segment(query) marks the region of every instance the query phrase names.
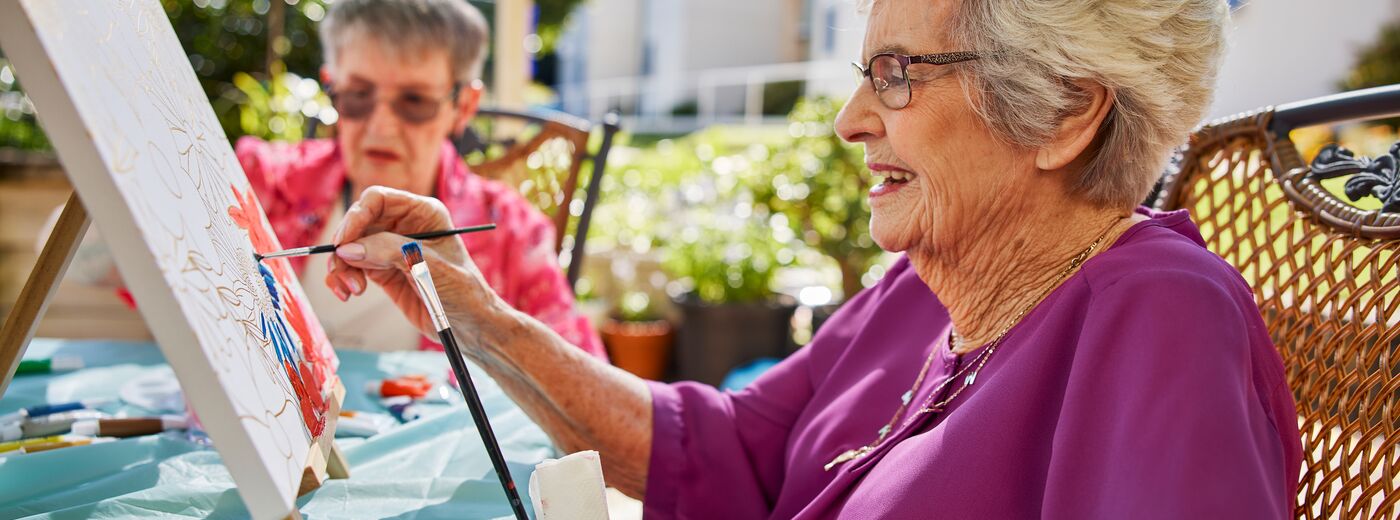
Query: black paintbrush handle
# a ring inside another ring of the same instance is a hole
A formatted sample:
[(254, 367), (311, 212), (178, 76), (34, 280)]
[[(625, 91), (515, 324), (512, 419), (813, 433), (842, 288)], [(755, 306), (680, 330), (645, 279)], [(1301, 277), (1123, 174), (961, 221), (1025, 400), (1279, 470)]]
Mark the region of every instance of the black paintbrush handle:
[(429, 240), (458, 234), (490, 230), (497, 228), (495, 223), (438, 231), (406, 235), (407, 238), (411, 238), (417, 240)]
[(451, 329), (439, 330), (439, 336), (463, 395), (496, 472), (499, 478), (517, 520), (529, 520), (500, 448), (496, 437), (489, 423), (478, 393), (468, 372), (467, 367)]
[[(260, 261), (266, 258), (278, 258), (295, 257), (334, 252), (337, 246), (333, 244), (325, 244), (310, 247), (291, 249), (265, 254), (254, 254), (255, 259)], [(492, 230), (496, 228), (497, 224), (489, 224), (444, 230), (406, 235), (407, 238), (418, 240), (428, 240), (461, 234)]]

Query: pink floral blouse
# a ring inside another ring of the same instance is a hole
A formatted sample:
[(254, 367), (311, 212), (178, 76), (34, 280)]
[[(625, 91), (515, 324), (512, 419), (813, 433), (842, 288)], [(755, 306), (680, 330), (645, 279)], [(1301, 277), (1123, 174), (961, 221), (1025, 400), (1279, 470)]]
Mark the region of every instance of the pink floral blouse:
[[(509, 304), (543, 322), (569, 342), (606, 361), (607, 356), (599, 338), (589, 321), (575, 309), (573, 295), (558, 265), (554, 247), (555, 230), (549, 219), (506, 185), (474, 175), (458, 157), (450, 143), (443, 142), (436, 197), (446, 205), (457, 227), (497, 222), (498, 228), (492, 232), (462, 235), (463, 242), (490, 286)], [(237, 142), (236, 154), (281, 243), (288, 247), (310, 245), (321, 234), (346, 180), (346, 168), (336, 142), (330, 139), (308, 140), (297, 143), (271, 143), (246, 136)], [(306, 257), (290, 259), (298, 274), (305, 271)], [(426, 350), (441, 350), (441, 346), (425, 337), (419, 347)]]

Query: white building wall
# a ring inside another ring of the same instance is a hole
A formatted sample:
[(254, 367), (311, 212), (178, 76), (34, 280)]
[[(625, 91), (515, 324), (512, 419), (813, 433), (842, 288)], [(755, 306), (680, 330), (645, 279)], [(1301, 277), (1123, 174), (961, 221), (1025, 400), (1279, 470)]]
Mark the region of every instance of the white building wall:
[(581, 115), (588, 110), (588, 91), (582, 86), (590, 80), (630, 77), (641, 75), (645, 33), (643, 4), (648, 0), (591, 0), (581, 5), (573, 15), (558, 44), (562, 87), (560, 92), (564, 110)]
[(644, 34), (642, 5), (645, 0), (591, 0), (585, 4), (589, 12), (588, 17), (594, 20), (588, 43), (589, 47), (598, 51), (590, 55), (588, 72), (589, 78), (613, 78), (637, 75), (641, 68), (643, 52), (642, 43)]
[[(572, 16), (556, 42), (557, 63), (559, 82), (558, 93), (562, 111), (580, 115), (588, 114), (588, 99), (586, 89), (581, 85), (589, 79), (589, 53), (590, 19), (584, 12)], [(587, 7), (582, 7), (581, 11), (587, 11)]]
[[(708, 70), (784, 63), (801, 60), (806, 48), (798, 49), (792, 43), (799, 38), (798, 31), (799, 20), (789, 12), (788, 0), (707, 0), (686, 2), (684, 18), (686, 29), (682, 62), (686, 80), (682, 83), (684, 92), (678, 93), (677, 101), (699, 101), (699, 74)], [(714, 107), (723, 114), (743, 110), (747, 89), (741, 85), (720, 86), (714, 93)]]
[(1210, 118), (1222, 117), (1264, 106), (1282, 104), (1337, 92), (1341, 82), (1354, 64), (1359, 51), (1376, 40), (1383, 25), (1400, 17), (1400, 0), (1253, 0), (1234, 12), (1231, 46), (1220, 71), (1215, 101), (1210, 111)]
[[(644, 112), (655, 114), (669, 112), (672, 106), (696, 98), (694, 77), (704, 70), (803, 61), (809, 48), (801, 30), (802, 0), (590, 0), (574, 16), (560, 43), (561, 93), (565, 110), (579, 114), (588, 112), (588, 98), (604, 91), (610, 96), (621, 91), (636, 92)], [(646, 77), (632, 85), (610, 79)]]
[(644, 22), (643, 33), (643, 64), (637, 75), (646, 76), (645, 91), (641, 97), (642, 110), (647, 113), (659, 113), (668, 111), (681, 100), (685, 86), (684, 78), (688, 38), (694, 27), (686, 20), (688, 0), (644, 0), (642, 9)]
[(717, 68), (780, 63), (800, 60), (801, 56), (792, 55), (792, 41), (797, 38), (797, 21), (786, 12), (784, 0), (705, 0), (685, 2), (685, 69), (691, 72)]
[[(858, 11), (855, 0), (810, 0), (812, 4), (809, 10), (810, 37), (808, 54), (811, 61), (822, 65), (814, 65), (814, 70), (809, 74), (808, 93), (843, 98), (849, 96), (855, 85), (854, 73), (845, 73), (852, 68), (846, 63), (860, 60), (867, 16)], [(840, 71), (827, 70), (827, 67), (841, 67)]]

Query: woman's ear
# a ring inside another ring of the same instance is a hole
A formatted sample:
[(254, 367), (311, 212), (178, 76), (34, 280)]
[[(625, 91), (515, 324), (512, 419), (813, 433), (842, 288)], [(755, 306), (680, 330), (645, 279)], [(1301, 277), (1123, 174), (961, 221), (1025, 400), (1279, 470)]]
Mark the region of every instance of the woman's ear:
[(1084, 80), (1074, 81), (1084, 99), (1080, 107), (1075, 111), (1066, 115), (1051, 140), (1041, 147), (1036, 156), (1036, 168), (1045, 171), (1059, 170), (1069, 165), (1088, 151), (1095, 141), (1104, 122), (1111, 112), (1114, 104), (1114, 96), (1112, 91), (1098, 82)]
[(456, 108), (457, 112), (457, 119), (453, 129), (453, 135), (462, 135), (478, 112), (480, 102), (484, 89), (484, 84), (478, 79), (464, 85), (458, 95)]

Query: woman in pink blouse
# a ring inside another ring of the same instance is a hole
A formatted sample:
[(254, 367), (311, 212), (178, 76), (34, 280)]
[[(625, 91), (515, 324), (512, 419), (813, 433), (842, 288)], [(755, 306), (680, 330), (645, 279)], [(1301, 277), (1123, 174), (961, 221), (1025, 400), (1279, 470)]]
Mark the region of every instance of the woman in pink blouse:
[[(587, 320), (575, 310), (573, 295), (557, 265), (552, 222), (507, 186), (472, 174), (447, 139), (465, 129), (477, 110), (482, 90), (479, 74), (489, 30), (481, 14), (468, 3), (454, 0), (381, 1), (349, 0), (334, 3), (320, 29), (326, 64), (321, 79), (329, 86), (339, 118), (335, 138), (282, 145), (245, 137), (236, 144), (237, 155), (281, 243), (290, 246), (335, 242), (334, 232), (351, 201), (369, 186), (390, 187), (442, 200), (457, 227), (496, 222), (496, 231), (462, 236), (464, 244), (476, 260), (491, 287), (513, 307), (540, 320), (570, 343), (599, 358), (607, 359), (601, 343)], [(326, 258), (293, 259), (311, 301), (336, 346), (374, 350), (440, 348), (396, 312), (392, 300), (378, 287), (352, 287), (350, 291), (368, 296), (349, 300), (350, 294), (325, 288)]]

